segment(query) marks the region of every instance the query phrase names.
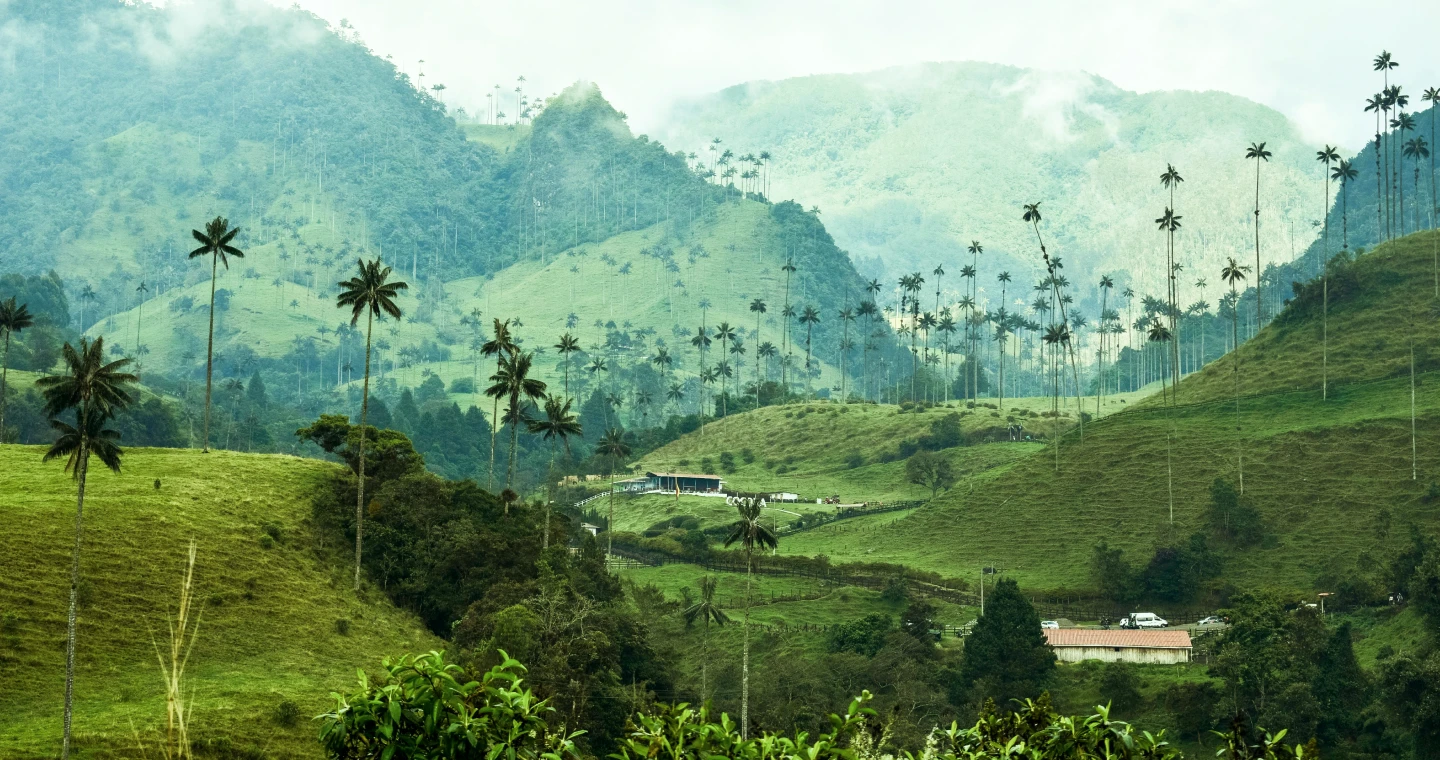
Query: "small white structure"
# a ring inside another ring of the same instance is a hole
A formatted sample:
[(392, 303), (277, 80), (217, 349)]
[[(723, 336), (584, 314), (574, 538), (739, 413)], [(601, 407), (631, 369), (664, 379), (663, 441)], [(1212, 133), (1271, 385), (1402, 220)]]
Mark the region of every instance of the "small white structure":
[(1152, 664), (1181, 664), (1189, 661), (1192, 650), (1192, 644), (1189, 633), (1183, 630), (1114, 630), (1061, 628), (1042, 630), (1047, 642), (1055, 652), (1057, 659), (1062, 662), (1078, 662), (1090, 660)]
[(787, 492), (777, 492), (769, 495), (769, 499), (772, 501), (781, 502), (797, 502), (799, 498), (798, 494)]
[(581, 528), (586, 531), (592, 536), (597, 536), (598, 534), (599, 526), (587, 523), (582, 523)]

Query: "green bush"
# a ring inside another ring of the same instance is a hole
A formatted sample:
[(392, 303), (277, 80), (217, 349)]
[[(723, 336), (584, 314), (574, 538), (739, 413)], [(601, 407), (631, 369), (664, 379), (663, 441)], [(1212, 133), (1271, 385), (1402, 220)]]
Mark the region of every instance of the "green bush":
[(287, 699), (280, 702), (277, 706), (274, 715), (274, 719), (276, 723), (282, 726), (289, 727), (294, 726), (298, 721), (300, 717), (300, 710), (298, 705), (294, 702)]

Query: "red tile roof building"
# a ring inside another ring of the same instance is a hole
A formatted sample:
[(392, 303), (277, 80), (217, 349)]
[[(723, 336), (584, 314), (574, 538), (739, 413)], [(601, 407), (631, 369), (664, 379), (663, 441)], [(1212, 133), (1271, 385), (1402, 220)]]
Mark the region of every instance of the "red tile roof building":
[(1055, 651), (1058, 660), (1065, 662), (1078, 662), (1086, 660), (1117, 661), (1141, 663), (1174, 664), (1188, 662), (1192, 648), (1189, 632), (1182, 630), (1112, 630), (1072, 629), (1047, 629), (1043, 631), (1047, 642)]

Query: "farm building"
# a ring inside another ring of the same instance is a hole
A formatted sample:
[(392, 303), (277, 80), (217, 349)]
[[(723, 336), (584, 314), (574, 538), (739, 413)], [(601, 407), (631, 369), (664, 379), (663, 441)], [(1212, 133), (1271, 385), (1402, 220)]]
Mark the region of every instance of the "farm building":
[(1057, 659), (1063, 662), (1078, 662), (1089, 660), (1154, 664), (1176, 664), (1188, 662), (1193, 647), (1188, 631), (1180, 630), (1111, 630), (1063, 628), (1043, 630), (1048, 645), (1054, 649)]
[(718, 494), (722, 492), (723, 482), (720, 476), (703, 474), (664, 473), (646, 472), (648, 490), (666, 492), (672, 492), (703, 494)]

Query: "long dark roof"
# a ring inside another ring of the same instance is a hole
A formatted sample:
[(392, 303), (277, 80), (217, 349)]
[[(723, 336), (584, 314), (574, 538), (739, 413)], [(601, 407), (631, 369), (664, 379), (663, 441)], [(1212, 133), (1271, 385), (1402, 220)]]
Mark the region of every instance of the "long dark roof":
[(647, 477), (671, 477), (682, 478), (711, 479), (720, 480), (722, 476), (705, 474), (671, 473), (665, 473), (647, 472)]

